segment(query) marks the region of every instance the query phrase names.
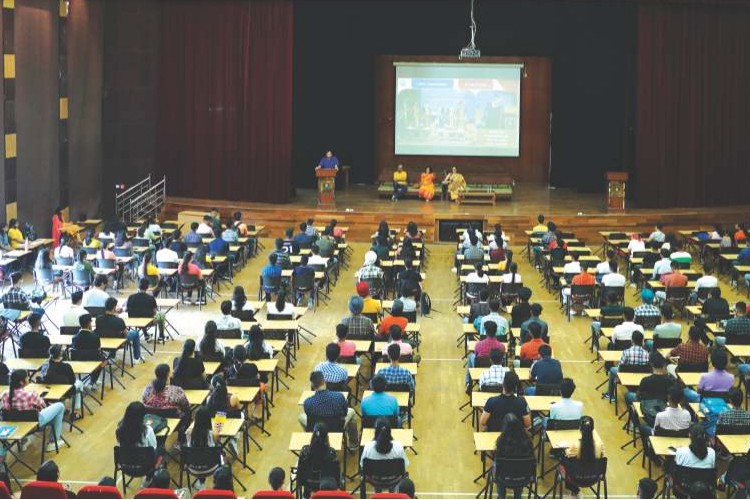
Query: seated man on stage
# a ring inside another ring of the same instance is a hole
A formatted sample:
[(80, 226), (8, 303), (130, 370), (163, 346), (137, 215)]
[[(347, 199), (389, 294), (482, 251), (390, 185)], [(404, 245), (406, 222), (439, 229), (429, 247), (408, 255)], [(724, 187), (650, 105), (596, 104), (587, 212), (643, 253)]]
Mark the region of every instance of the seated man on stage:
[(328, 150), (325, 154), (321, 159), (315, 170), (322, 169), (335, 169), (337, 172), (339, 169), (339, 161), (337, 157), (333, 155), (332, 151)]
[(393, 193), (392, 200), (395, 201), (404, 197), (408, 189), (407, 176), (407, 172), (403, 168), (403, 164), (399, 164), (396, 171), (393, 174)]
[(463, 175), (457, 172), (457, 167), (454, 166), (449, 174), (445, 176), (442, 182), (443, 186), (443, 192), (448, 191), (451, 201), (458, 201), (459, 192), (466, 190), (467, 185)]

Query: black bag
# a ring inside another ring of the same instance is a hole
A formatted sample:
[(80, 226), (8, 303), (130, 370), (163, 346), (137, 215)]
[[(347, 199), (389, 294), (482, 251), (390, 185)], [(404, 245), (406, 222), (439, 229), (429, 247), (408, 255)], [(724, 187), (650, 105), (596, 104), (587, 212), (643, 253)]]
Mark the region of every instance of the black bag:
[(429, 296), (426, 292), (422, 291), (420, 298), (420, 309), (423, 316), (429, 315), (431, 311), (431, 300)]
[(157, 434), (166, 428), (167, 428), (167, 420), (163, 417), (158, 415), (147, 413), (149, 414), (144, 415), (144, 423), (151, 426), (154, 434)]
[(643, 414), (644, 419), (649, 426), (653, 427), (654, 425), (656, 415), (660, 412), (665, 410), (667, 405), (663, 400), (657, 399), (647, 399), (640, 402), (640, 407)]

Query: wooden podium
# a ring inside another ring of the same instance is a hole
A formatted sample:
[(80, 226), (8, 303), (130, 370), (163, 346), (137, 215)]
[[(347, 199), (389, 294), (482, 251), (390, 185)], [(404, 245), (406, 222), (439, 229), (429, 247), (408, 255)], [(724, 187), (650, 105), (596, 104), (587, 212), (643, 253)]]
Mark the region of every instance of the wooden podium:
[(626, 184), (628, 179), (628, 173), (619, 171), (611, 171), (606, 173), (607, 185), (607, 204), (608, 212), (612, 212), (616, 213), (620, 212), (624, 212), (625, 208)]
[(316, 170), (316, 176), (318, 183), (318, 206), (324, 208), (335, 208), (335, 180), (337, 172), (335, 169), (321, 169)]

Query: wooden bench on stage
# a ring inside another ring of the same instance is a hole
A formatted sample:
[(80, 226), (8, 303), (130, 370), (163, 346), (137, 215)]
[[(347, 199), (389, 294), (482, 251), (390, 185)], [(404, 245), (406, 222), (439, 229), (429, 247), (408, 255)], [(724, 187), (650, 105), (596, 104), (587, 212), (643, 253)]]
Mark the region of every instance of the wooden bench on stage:
[(494, 206), (496, 201), (496, 192), (489, 190), (477, 190), (469, 189), (459, 193), (458, 202), (460, 204), (490, 204)]

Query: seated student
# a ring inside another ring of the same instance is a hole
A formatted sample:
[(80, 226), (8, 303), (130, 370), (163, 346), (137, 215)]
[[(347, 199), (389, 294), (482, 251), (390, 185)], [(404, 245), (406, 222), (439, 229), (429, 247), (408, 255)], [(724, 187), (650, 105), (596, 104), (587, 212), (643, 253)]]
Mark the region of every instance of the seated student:
[(94, 269), (92, 264), (88, 261), (86, 252), (82, 250), (78, 253), (77, 259), (73, 266), (73, 272), (85, 272), (90, 277), (94, 275)]
[(518, 272), (518, 266), (516, 262), (511, 262), (508, 267), (508, 271), (502, 277), (502, 284), (523, 284), (522, 277)]
[(654, 279), (658, 279), (661, 275), (672, 271), (672, 265), (669, 250), (662, 248), (660, 251), (660, 260), (656, 261), (654, 264), (653, 270), (651, 278)]
[(48, 406), (40, 395), (35, 391), (25, 389), (29, 382), (28, 372), (24, 370), (15, 370), (10, 374), (9, 389), (2, 392), (2, 409), (7, 410), (14, 410), (19, 411), (34, 410), (38, 411), (38, 422), (40, 426), (52, 425), (54, 436), (46, 446), (46, 451), (53, 451), (67, 444), (63, 438), (63, 418), (65, 410), (64, 404), (60, 402), (53, 403)]
[[(566, 305), (570, 300), (572, 290), (572, 286), (591, 286), (596, 284), (595, 276), (587, 271), (588, 264), (585, 260), (581, 265), (581, 272), (573, 277), (571, 283), (571, 287), (567, 287), (562, 289), (563, 300)], [(571, 315), (576, 315), (577, 311), (571, 306)], [(582, 316), (584, 314), (582, 310), (581, 312)], [(584, 305), (588, 305), (586, 302)]]
[(531, 335), (529, 328), (532, 324), (537, 324), (540, 326), (542, 334), (542, 338), (545, 342), (549, 342), (548, 327), (548, 323), (540, 319), (543, 309), (540, 303), (535, 303), (530, 306), (531, 316), (530, 318), (522, 323), (520, 328), (521, 334), (521, 341), (524, 342), (530, 339)]
[[(325, 236), (311, 246), (311, 254), (309, 255), (308, 264), (313, 267), (318, 266), (326, 266), (330, 268), (338, 258), (333, 255), (335, 243), (329, 236), (323, 235)], [(330, 250), (328, 250), (328, 243), (330, 243)]]
[[(481, 373), (478, 382), (479, 391), (483, 391), (487, 386), (502, 386), (505, 376), (510, 371), (505, 365), (504, 367), (505, 356), (503, 351), (494, 347), (490, 352), (489, 357), (492, 365)], [(470, 391), (472, 387), (468, 386), (467, 389)]]
[(122, 447), (151, 447), (158, 453), (160, 452), (155, 434), (150, 424), (143, 419), (147, 413), (146, 407), (140, 401), (133, 401), (127, 406), (123, 417), (116, 426), (116, 436), (117, 444)]
[(227, 220), (226, 228), (221, 232), (221, 239), (230, 244), (237, 244), (239, 237), (239, 233), (232, 223), (232, 220), (228, 219)]
[(73, 349), (84, 351), (97, 351), (97, 355), (90, 360), (99, 359), (99, 351), (101, 347), (100, 337), (98, 335), (91, 331), (92, 323), (92, 318), (90, 314), (84, 314), (79, 319), (80, 330), (73, 336), (71, 345)]
[(682, 244), (678, 243), (674, 248), (674, 251), (670, 255), (670, 260), (675, 263), (680, 264), (685, 264), (689, 266), (692, 261), (692, 257), (690, 253), (684, 250)]
[(640, 431), (645, 443), (645, 439), (652, 434), (658, 434), (657, 429), (668, 431), (680, 431), (688, 429), (692, 423), (692, 417), (689, 411), (681, 407), (683, 399), (683, 387), (679, 384), (673, 384), (668, 391), (667, 404), (666, 408), (655, 415), (653, 422), (649, 422), (647, 416), (640, 425)]
[(180, 258), (176, 251), (172, 250), (170, 247), (172, 242), (172, 238), (166, 238), (164, 242), (164, 246), (156, 252), (155, 257), (156, 262), (158, 263), (177, 264), (180, 260)]
[(506, 346), (501, 341), (497, 339), (497, 327), (495, 323), (491, 321), (485, 322), (485, 330), (486, 336), (475, 344), (474, 352), (469, 354), (468, 361), (469, 368), (474, 367), (476, 358), (484, 358), (488, 357), (492, 349), (498, 349), (504, 354), (506, 350)]
[(650, 234), (647, 240), (649, 242), (664, 243), (666, 235), (663, 231), (663, 225), (660, 223), (655, 225), (654, 231)]
[[(530, 437), (521, 420), (513, 413), (506, 414), (502, 423), (502, 432), (496, 441), (495, 448), (495, 457), (511, 458), (516, 459), (533, 458), (535, 454), (534, 447)], [(506, 498), (506, 487), (498, 484), (498, 498)], [(522, 498), (522, 487), (513, 487), (513, 498)], [(503, 472), (499, 470), (495, 473), (499, 475)]]
[(727, 320), (724, 326), (724, 335), (716, 335), (715, 340), (718, 345), (724, 345), (726, 342), (726, 337), (730, 335), (735, 336), (750, 336), (750, 318), (747, 314), (747, 306), (745, 302), (740, 301), (735, 304), (734, 313), (735, 313), (734, 317)]
[[(219, 445), (219, 435), (218, 428), (212, 425), (212, 413), (208, 407), (201, 405), (196, 409), (193, 424), (186, 430), (186, 447), (193, 448), (210, 448)], [(221, 463), (216, 463), (205, 467), (189, 466), (188, 471), (194, 476), (196, 476), (196, 489), (200, 490), (205, 487), (205, 478), (212, 473)]]
[[(557, 385), (561, 383), (563, 379), (563, 375), (561, 365), (559, 361), (552, 358), (552, 349), (548, 344), (544, 344), (539, 347), (539, 359), (533, 363), (530, 373), (530, 381), (538, 384), (551, 385)], [(525, 389), (525, 395), (536, 395), (536, 387), (530, 386)]]
[(674, 288), (681, 289), (686, 287), (688, 283), (688, 279), (686, 275), (681, 272), (679, 267), (675, 266), (672, 271), (662, 274), (659, 279), (659, 282), (664, 285), (665, 289), (664, 291), (658, 290), (655, 295), (659, 302), (663, 302), (666, 298), (667, 289)]
[(384, 377), (388, 385), (408, 386), (410, 391), (414, 391), (415, 386), (413, 376), (407, 369), (403, 368), (399, 365), (401, 348), (400, 344), (391, 344), (388, 348), (388, 357), (390, 361), (389, 365), (379, 370), (376, 374)]
[(171, 239), (171, 243), (169, 243), (168, 248), (173, 251), (177, 254), (179, 260), (180, 256), (184, 254), (188, 249), (187, 244), (182, 240), (182, 236), (181, 231), (178, 229), (172, 233)]
[(340, 357), (346, 358), (350, 358), (356, 356), (356, 345), (354, 342), (347, 340), (348, 332), (348, 327), (343, 324), (338, 324), (336, 327), (336, 334), (338, 341), (338, 345), (340, 349)]
[(519, 302), (512, 307), (511, 314), (511, 326), (515, 328), (521, 325), (531, 317), (531, 311), (529, 301), (532, 295), (531, 289), (527, 287), (522, 287), (519, 291), (518, 296)]
[[(624, 308), (619, 302), (617, 295), (613, 292), (611, 292), (604, 297), (604, 305), (601, 306), (600, 311), (600, 317), (612, 317), (623, 316)], [(591, 326), (592, 338), (596, 339), (595, 342), (597, 342), (601, 331), (601, 321), (593, 320)]]
[(702, 288), (706, 288), (711, 289), (719, 287), (718, 279), (714, 276), (713, 277), (714, 265), (710, 261), (706, 260), (703, 265), (703, 275), (696, 280), (696, 284), (694, 292), (690, 295), (690, 303), (693, 304), (697, 303), (698, 295), (697, 297), (698, 291)]
[(609, 264), (610, 272), (605, 274), (601, 279), (601, 284), (606, 287), (624, 287), (626, 283), (626, 278), (622, 274), (618, 273), (618, 265), (617, 261), (613, 260)]
[(225, 300), (220, 304), (221, 315), (215, 322), (218, 330), (242, 330), (240, 319), (236, 318), (231, 315), (232, 309), (232, 302), (229, 300)]
[(201, 358), (196, 356), (195, 347), (196, 345), (193, 339), (189, 338), (184, 341), (181, 356), (174, 359), (173, 364), (174, 370), (173, 379), (178, 386), (189, 388), (205, 388), (206, 384), (205, 371), (205, 367)]
[[(579, 440), (566, 450), (566, 457), (569, 459), (576, 459), (585, 463), (591, 463), (600, 458), (603, 458), (605, 454), (604, 444), (599, 439), (595, 439), (594, 434), (594, 422), (592, 418), (588, 416), (583, 416), (580, 421), (579, 429), (581, 433)], [(580, 498), (580, 487), (566, 477), (566, 487), (572, 492), (574, 496)]]
[(21, 288), (23, 281), (22, 273), (14, 271), (11, 275), (11, 286), (5, 294), (0, 298), (3, 308), (0, 312), (0, 316), (10, 321), (14, 321), (20, 317), (22, 312), (29, 309), (44, 316), (44, 309), (37, 306), (33, 307), (29, 297)]
[(359, 269), (355, 275), (357, 281), (361, 281), (379, 279), (383, 279), (383, 272), (381, 268), (376, 265), (377, 259), (377, 253), (369, 251), (365, 254), (363, 266)]
[[(649, 365), (649, 353), (643, 347), (643, 343), (644, 337), (642, 331), (637, 330), (632, 332), (631, 343), (633, 344), (622, 352), (619, 362), (619, 366), (628, 365), (628, 366), (641, 365)], [(614, 366), (609, 369), (609, 383), (608, 390), (602, 394), (602, 399), (607, 399), (612, 403), (615, 398), (616, 381), (619, 368)]]
[(273, 358), (274, 352), (272, 347), (265, 341), (264, 334), (259, 325), (253, 325), (249, 332), (248, 342), (244, 345), (247, 353), (248, 359), (252, 360), (267, 359)]
[(254, 309), (247, 299), (244, 288), (240, 285), (239, 285), (234, 288), (232, 299), (232, 315), (243, 321), (253, 321), (255, 311)]
[(726, 392), (733, 387), (734, 380), (734, 376), (726, 370), (728, 362), (728, 358), (726, 350), (720, 347), (715, 347), (710, 354), (710, 359), (713, 370), (701, 375), (697, 388), (697, 392), (689, 388), (685, 388), (684, 392), (687, 402), (701, 402), (700, 392)]
[(25, 241), (24, 235), (23, 234), (19, 227), (19, 224), (17, 219), (14, 218), (9, 220), (7, 235), (10, 243), (13, 249), (19, 249), (23, 248)]
[(83, 295), (83, 291), (77, 290), (71, 294), (71, 301), (70, 305), (63, 313), (61, 319), (61, 326), (66, 327), (79, 327), (79, 319), (82, 314), (89, 314), (87, 310), (81, 306)]
[(190, 226), (190, 231), (185, 235), (183, 240), (186, 245), (196, 245), (202, 243), (203, 236), (197, 232), (200, 227), (199, 223), (193, 221)]
[(402, 341), (403, 333), (401, 329), (398, 325), (392, 325), (389, 330), (390, 342), (384, 346), (381, 352), (383, 356), (387, 356), (387, 352), (390, 345), (397, 344), (400, 348), (400, 352), (401, 356), (411, 356), (413, 352), (412, 346), (407, 342)]
[(563, 269), (563, 275), (575, 275), (580, 274), (582, 270), (582, 266), (579, 260), (578, 254), (574, 253), (571, 256), (571, 261), (564, 264)]
[(214, 230), (212, 226), (212, 220), (210, 215), (205, 215), (202, 220), (202, 221), (196, 229), (195, 232), (205, 238), (209, 237), (213, 238), (215, 235)]
[(403, 303), (401, 300), (397, 299), (393, 301), (390, 313), (381, 320), (378, 326), (378, 331), (377, 336), (379, 341), (386, 338), (392, 326), (398, 326), (403, 332), (407, 328), (408, 320), (403, 314)]
[(353, 409), (349, 407), (346, 399), (340, 392), (328, 390), (326, 384), (323, 374), (317, 371), (313, 371), (310, 376), (311, 389), (315, 393), (306, 399), (303, 404), (303, 411), (299, 415), (298, 420), (303, 429), (307, 428), (308, 419), (314, 417), (340, 417), (344, 419), (344, 427), (349, 439), (349, 446), (353, 449), (358, 449), (358, 432), (354, 418), (355, 413)]
[(747, 429), (750, 433), (750, 412), (742, 408), (743, 398), (742, 390), (736, 387), (732, 387), (728, 392), (729, 402), (731, 406), (721, 413), (718, 418), (717, 427), (722, 426), (742, 427)]
[(340, 349), (337, 343), (329, 343), (326, 347), (326, 361), (321, 362), (315, 367), (315, 371), (320, 372), (323, 374), (326, 384), (346, 384), (348, 377), (348, 371), (336, 362), (340, 355)]
[(152, 318), (155, 316), (158, 308), (156, 300), (153, 295), (147, 293), (150, 284), (148, 279), (141, 279), (139, 282), (138, 292), (129, 296), (126, 303), (126, 308), (129, 317)]
[[(484, 269), (483, 263), (476, 263), (474, 266), (474, 271), (466, 276), (465, 281), (468, 284), (489, 284), (489, 275)], [(473, 297), (469, 295), (470, 298), (479, 298), (477, 297)]]
[[(309, 258), (306, 254), (300, 257), (300, 264), (293, 269), (292, 274), (292, 281), (295, 282), (309, 280), (309, 282), (314, 282), (316, 269), (309, 264)], [(308, 307), (312, 308), (314, 304), (314, 293), (312, 290), (308, 292)], [(304, 295), (304, 292), (297, 292), (295, 299), (296, 303), (300, 304)]]
[[(178, 267), (177, 275), (182, 276), (193, 276), (198, 282), (198, 301), (205, 303), (205, 296), (204, 281), (203, 281), (201, 268), (197, 263), (193, 261), (193, 252), (187, 251), (183, 256), (183, 258)], [(192, 301), (193, 288), (187, 289), (188, 302), (192, 304), (198, 303)]]
[(227, 491), (233, 493), (234, 493), (234, 481), (230, 465), (221, 465), (213, 472), (213, 490)]
[[(365, 460), (389, 460), (402, 459), (404, 463), (405, 468), (409, 466), (409, 460), (405, 452), (403, 445), (397, 440), (393, 439), (391, 431), (391, 426), (388, 420), (384, 418), (380, 418), (375, 422), (374, 439), (364, 446), (360, 460), (360, 466), (363, 467)], [(376, 491), (386, 489), (394, 491), (401, 477), (389, 477), (385, 476), (377, 478), (377, 482), (374, 484)]]
[(507, 414), (514, 414), (517, 418), (523, 422), (524, 428), (528, 430), (531, 426), (531, 419), (529, 409), (525, 398), (516, 396), (516, 393), (519, 381), (518, 376), (515, 372), (508, 372), (505, 376), (503, 382), (503, 392), (499, 395), (488, 399), (484, 407), (479, 424), (480, 430), (494, 432), (501, 431), (503, 423)]
[(397, 285), (399, 294), (417, 297), (421, 296), (421, 286), (420, 284), (423, 280), (419, 270), (414, 268), (413, 259), (406, 259), (404, 265), (404, 269), (399, 272), (397, 278)]
[(294, 304), (286, 301), (287, 296), (284, 291), (279, 291), (275, 302), (270, 301), (266, 303), (267, 314), (286, 316), (290, 317), (290, 319), (296, 319), (296, 310)]
[(618, 341), (632, 340), (632, 335), (636, 332), (644, 333), (644, 329), (641, 325), (634, 323), (635, 311), (629, 307), (623, 307), (623, 317), (624, 321), (618, 325), (614, 327), (611, 342), (612, 345)]
[(399, 408), (397, 400), (394, 396), (386, 393), (387, 383), (386, 379), (381, 376), (375, 376), (371, 382), (371, 387), (374, 392), (370, 395), (362, 399), (361, 405), (361, 409), (363, 417), (395, 417), (399, 422)]
[(226, 352), (221, 339), (217, 338), (217, 328), (216, 323), (212, 321), (207, 321), (204, 328), (204, 333), (198, 344), (201, 357), (207, 361), (218, 361), (222, 362), (225, 360)]
[[(499, 264), (498, 269), (503, 270), (507, 264), (507, 257), (506, 248), (500, 245), (495, 241), (490, 241), (488, 247), (489, 245), (489, 252), (490, 262), (494, 264)], [(503, 242), (503, 245), (507, 246), (507, 242)]]
[(669, 390), (678, 380), (669, 374), (666, 369), (666, 361), (659, 351), (653, 352), (649, 356), (649, 363), (653, 372), (641, 380), (637, 392), (628, 391), (626, 394), (626, 402), (634, 402), (637, 398), (641, 401), (650, 400), (667, 401)]
[(279, 467), (275, 467), (270, 470), (268, 477), (268, 483), (272, 491), (280, 491), (284, 488), (285, 478), (285, 472), (283, 468)]
[(490, 312), (488, 300), (489, 298), (489, 290), (487, 289), (480, 290), (478, 301), (471, 304), (468, 319), (468, 323), (474, 323), (475, 320), (489, 314)]
[(49, 348), (49, 358), (42, 366), (39, 373), (36, 378), (37, 381), (45, 384), (63, 384), (75, 386), (75, 394), (73, 398), (73, 415), (74, 419), (78, 419), (82, 417), (81, 408), (82, 394), (84, 390), (85, 386), (84, 382), (78, 379), (74, 373), (71, 365), (63, 361), (63, 350), (61, 345), (54, 345)]
[(145, 361), (141, 356), (140, 332), (134, 328), (128, 331), (124, 320), (117, 314), (118, 302), (114, 297), (109, 297), (104, 304), (105, 313), (97, 318), (96, 329), (96, 333), (100, 338), (107, 337), (126, 338), (132, 350), (133, 358), (133, 363), (144, 363)]
[[(349, 301), (348, 308), (351, 315), (342, 319), (340, 322), (348, 327), (348, 336), (353, 340), (370, 340), (374, 338), (375, 334), (375, 328), (371, 319), (362, 314), (363, 302), (360, 297), (354, 295)], [(394, 309), (396, 306), (397, 301), (394, 301)], [(391, 315), (395, 315), (393, 309)]]
[(519, 356), (521, 360), (535, 360), (540, 357), (539, 350), (543, 345), (547, 345), (541, 337), (541, 327), (537, 324), (532, 324), (528, 327), (532, 337), (529, 341), (521, 344)]
[(744, 223), (737, 223), (734, 227), (734, 231), (733, 238), (735, 242), (741, 242), (747, 240), (747, 234)]
[(709, 356), (709, 349), (701, 342), (702, 332), (701, 328), (693, 325), (689, 330), (689, 337), (687, 341), (681, 343), (672, 349), (669, 354), (669, 358), (676, 358), (678, 361), (678, 365), (671, 364), (667, 366), (667, 371), (675, 377), (677, 366), (707, 364)]
[(294, 236), (293, 241), (297, 244), (299, 248), (310, 248), (314, 238), (307, 234), (307, 222), (303, 222), (299, 224), (299, 228), (300, 232)]
[(579, 420), (583, 415), (583, 403), (579, 401), (571, 399), (572, 395), (576, 388), (574, 381), (570, 378), (564, 378), (560, 384), (561, 399), (550, 407), (550, 414), (549, 418), (555, 420)]
[(636, 233), (631, 233), (629, 242), (627, 248), (628, 253), (632, 256), (636, 252), (640, 252), (645, 251), (646, 247), (645, 242), (641, 239), (640, 234)]
[(94, 286), (85, 292), (83, 298), (83, 304), (84, 308), (88, 307), (103, 308), (106, 301), (110, 296), (106, 291), (108, 284), (108, 277), (105, 275), (97, 275), (94, 280)]
[(31, 329), (20, 337), (20, 349), (25, 350), (41, 351), (45, 352), (49, 350), (50, 346), (50, 340), (44, 333), (40, 331), (41, 323), (41, 317), (38, 313), (33, 313), (28, 316), (27, 321)]
[[(190, 405), (182, 388), (178, 386), (169, 384), (171, 371), (169, 365), (162, 363), (155, 367), (155, 379), (147, 385), (142, 394), (142, 401), (145, 406), (158, 409), (176, 409), (181, 419), (188, 420), (191, 414)], [(184, 442), (184, 436), (180, 438), (180, 442)]]
[(661, 313), (660, 309), (654, 304), (654, 292), (650, 289), (644, 288), (641, 292), (642, 303), (634, 309), (634, 315), (637, 317), (660, 317)]
[(403, 308), (403, 313), (407, 314), (416, 313), (417, 307), (417, 303), (415, 295), (416, 291), (414, 290), (403, 289), (401, 295), (398, 300), (400, 300), (402, 304)]
[(537, 224), (531, 228), (532, 233), (543, 233), (547, 231), (547, 226), (544, 222), (545, 218), (543, 214), (539, 214), (537, 217)]
[(499, 300), (495, 299), (491, 299), (488, 303), (490, 313), (480, 317), (478, 328), (475, 320), (475, 326), (481, 337), (486, 335), (486, 326), (490, 321), (496, 325), (496, 334), (501, 338), (505, 339), (510, 327), (507, 319), (503, 317), (500, 313), (501, 304)]
[(468, 242), (464, 242), (466, 246), (462, 247), (462, 253), (464, 257), (464, 262), (478, 261), (483, 264), (484, 260), (484, 251), (481, 242), (475, 233), (470, 233)]
[[(46, 460), (39, 468), (36, 474), (36, 481), (40, 481), (58, 483), (60, 478), (60, 471), (58, 466), (54, 460)], [(76, 494), (72, 492), (70, 486), (64, 483), (63, 485), (67, 498), (75, 498)]]
[(371, 297), (369, 287), (367, 283), (361, 281), (356, 284), (356, 294), (363, 299), (363, 307), (362, 314), (369, 316), (371, 315), (380, 315), (382, 311), (380, 301)]
[(309, 498), (310, 494), (323, 488), (323, 477), (327, 480), (327, 489), (338, 489), (340, 477), (340, 466), (336, 451), (330, 446), (328, 429), (324, 423), (320, 422), (315, 424), (309, 446), (305, 445), (300, 452), (297, 464), (297, 482), (301, 487), (304, 498)]
[(706, 316), (708, 322), (716, 322), (719, 318), (724, 319), (730, 316), (730, 308), (728, 302), (721, 295), (721, 289), (718, 287), (711, 291), (708, 299), (704, 303), (701, 311), (702, 315)]
[(676, 449), (675, 456), (675, 464), (686, 467), (706, 469), (710, 469), (715, 468), (716, 462), (715, 450), (709, 446), (708, 438), (701, 424), (693, 424), (690, 428), (689, 432), (690, 442), (689, 446), (683, 446)]

